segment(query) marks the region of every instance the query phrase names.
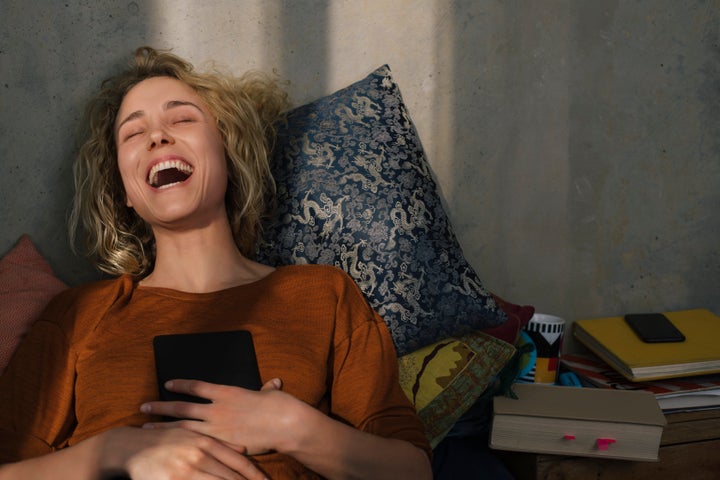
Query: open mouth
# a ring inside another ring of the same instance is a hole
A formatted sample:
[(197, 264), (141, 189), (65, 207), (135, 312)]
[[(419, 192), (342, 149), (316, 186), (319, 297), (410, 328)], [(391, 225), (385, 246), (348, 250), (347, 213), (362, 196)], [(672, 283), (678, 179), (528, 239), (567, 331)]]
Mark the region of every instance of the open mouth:
[(193, 172), (193, 167), (183, 161), (177, 160), (170, 160), (161, 162), (153, 166), (149, 172), (147, 181), (152, 187), (160, 189), (166, 188), (183, 182), (189, 178)]

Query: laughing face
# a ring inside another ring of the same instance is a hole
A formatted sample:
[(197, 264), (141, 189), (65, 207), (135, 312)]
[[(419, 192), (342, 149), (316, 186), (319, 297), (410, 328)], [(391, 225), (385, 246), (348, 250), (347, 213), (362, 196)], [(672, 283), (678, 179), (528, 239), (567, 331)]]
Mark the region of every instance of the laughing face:
[(228, 177), (223, 141), (213, 116), (206, 105), (193, 89), (181, 81), (167, 77), (154, 77), (140, 82), (130, 90), (124, 98), (116, 120), (115, 133), (118, 155), (118, 164), (127, 198), (127, 204), (154, 228), (197, 228), (212, 222), (226, 219), (224, 199)]

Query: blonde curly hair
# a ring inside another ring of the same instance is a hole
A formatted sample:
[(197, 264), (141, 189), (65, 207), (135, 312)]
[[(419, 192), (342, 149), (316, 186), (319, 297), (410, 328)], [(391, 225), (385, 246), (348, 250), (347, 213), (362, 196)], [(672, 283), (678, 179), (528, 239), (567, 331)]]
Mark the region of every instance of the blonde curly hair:
[(73, 166), (75, 194), (69, 221), (71, 244), (76, 246), (82, 233), (85, 253), (93, 259), (100, 270), (113, 275), (130, 274), (137, 277), (145, 276), (153, 269), (155, 257), (155, 242), (151, 227), (126, 204), (126, 196), (117, 163), (117, 149), (114, 133), (115, 121), (123, 99), (130, 89), (145, 79), (163, 76), (178, 79), (193, 88), (212, 112), (222, 136), (226, 154), (229, 178), (225, 202), (236, 244), (244, 255), (252, 257), (264, 218), (276, 190), (270, 170), (269, 157), (275, 134), (274, 126), (288, 107), (287, 95), (274, 77), (258, 72), (249, 72), (239, 77), (217, 72), (199, 72), (188, 62), (171, 53), (141, 46), (135, 51), (134, 58), (127, 70), (103, 82), (101, 89), (87, 106), (87, 135)]

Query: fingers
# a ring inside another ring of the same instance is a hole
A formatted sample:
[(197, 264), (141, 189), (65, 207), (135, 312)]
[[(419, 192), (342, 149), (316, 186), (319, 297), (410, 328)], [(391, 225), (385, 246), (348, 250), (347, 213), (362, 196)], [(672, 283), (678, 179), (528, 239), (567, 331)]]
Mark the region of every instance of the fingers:
[[(175, 379), (177, 380), (171, 380), (165, 383), (165, 388), (171, 391), (195, 396), (212, 400), (223, 393), (223, 390), (228, 388), (228, 386), (215, 384), (197, 380)], [(273, 378), (267, 382), (262, 386), (261, 390), (267, 390), (271, 389), (278, 390), (282, 389), (282, 381), (278, 378)]]
[(269, 381), (262, 386), (261, 391), (272, 390), (281, 390), (282, 388), (282, 383), (281, 379), (278, 378), (274, 378)]
[(171, 380), (165, 383), (165, 388), (176, 393), (186, 394), (211, 400), (219, 394), (219, 392), (224, 386), (197, 380), (175, 379), (177, 380)]
[(175, 429), (162, 432), (157, 432), (141, 437), (138, 442), (133, 442), (121, 448), (135, 448), (136, 452), (130, 456), (127, 467), (131, 478), (141, 480), (163, 478), (208, 478), (230, 480), (260, 480), (266, 478), (262, 471), (246, 456), (215, 439), (180, 429)]
[(152, 422), (148, 422), (142, 425), (142, 428), (147, 429), (164, 429), (166, 430), (176, 428), (184, 428), (187, 430), (195, 431), (199, 433), (202, 433), (191, 424), (202, 423), (202, 422), (182, 420), (177, 421)]
[[(141, 427), (144, 429), (171, 430), (170, 429), (180, 428), (207, 436), (212, 436), (208, 426), (205, 422), (201, 421), (185, 420), (181, 420), (177, 421), (155, 422), (146, 423)], [(247, 449), (243, 446), (226, 444), (238, 453), (247, 454)]]
[(143, 413), (181, 419), (205, 420), (204, 416), (205, 404), (201, 404), (189, 402), (181, 402), (169, 401), (165, 402), (160, 401), (156, 402), (149, 402), (141, 405), (140, 410)]
[[(143, 404), (140, 408), (141, 412), (149, 414), (185, 419), (205, 420), (203, 404), (188, 402), (166, 401), (157, 401)], [(185, 394), (213, 401), (220, 394), (222, 389), (227, 387), (197, 380), (190, 380), (178, 379), (169, 381), (164, 384), (165, 388), (173, 392)]]
[[(184, 419), (207, 420), (205, 416), (206, 408), (201, 404), (185, 402), (162, 402), (161, 401), (144, 403), (140, 408), (143, 413), (152, 414)], [(236, 389), (239, 387), (231, 387), (219, 385), (197, 380), (193, 380), (177, 379), (166, 382), (165, 388), (173, 392), (186, 394), (214, 401), (221, 397), (229, 389)], [(262, 386), (261, 391), (282, 390), (282, 381), (278, 378), (273, 378), (267, 382)]]
[(256, 454), (272, 450), (274, 442), (270, 436), (262, 437), (258, 435), (267, 428), (259, 423), (258, 416), (268, 416), (268, 411), (276, 411), (281, 403), (278, 399), (284, 399), (286, 394), (281, 391), (283, 386), (280, 379), (274, 378), (264, 384), (259, 392), (249, 390), (238, 387), (218, 385), (196, 380), (174, 380), (166, 383), (166, 387), (172, 391), (207, 398), (211, 403), (200, 403), (165, 401), (156, 401), (143, 404), (139, 409), (144, 413), (170, 418), (171, 421), (146, 423), (143, 428), (165, 430), (175, 428), (181, 428), (221, 440), (227, 446), (246, 453)]
[(243, 476), (241, 477), (248, 480), (265, 480), (267, 478), (261, 470), (246, 456), (241, 454), (229, 447), (218, 443), (219, 448), (213, 451), (213, 456), (224, 465)]
[(206, 437), (208, 440), (200, 443), (201, 448), (196, 457), (185, 458), (186, 461), (196, 462), (197, 469), (215, 477), (225, 479), (235, 479), (262, 480), (266, 478), (264, 474), (249, 458), (235, 450), (227, 446), (222, 443)]

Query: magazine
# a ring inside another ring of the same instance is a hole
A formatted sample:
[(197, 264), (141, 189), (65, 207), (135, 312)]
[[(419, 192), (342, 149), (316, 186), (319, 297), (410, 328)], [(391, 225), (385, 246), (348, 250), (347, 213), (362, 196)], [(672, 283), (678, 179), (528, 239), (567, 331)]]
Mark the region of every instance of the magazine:
[(670, 378), (661, 380), (638, 382), (632, 382), (616, 371), (600, 358), (592, 354), (568, 353), (561, 356), (561, 365), (568, 370), (576, 374), (584, 386), (625, 390), (644, 390), (655, 394), (659, 404), (664, 413), (720, 408), (720, 374), (712, 374), (696, 376)]

